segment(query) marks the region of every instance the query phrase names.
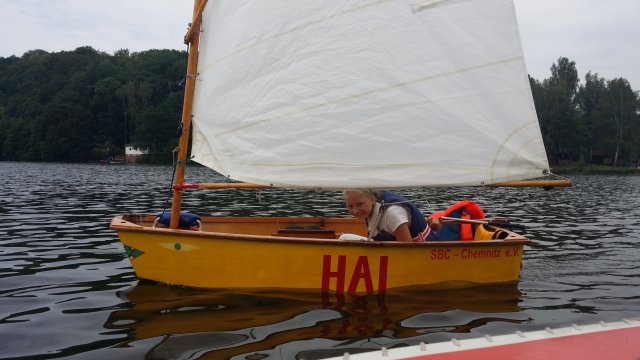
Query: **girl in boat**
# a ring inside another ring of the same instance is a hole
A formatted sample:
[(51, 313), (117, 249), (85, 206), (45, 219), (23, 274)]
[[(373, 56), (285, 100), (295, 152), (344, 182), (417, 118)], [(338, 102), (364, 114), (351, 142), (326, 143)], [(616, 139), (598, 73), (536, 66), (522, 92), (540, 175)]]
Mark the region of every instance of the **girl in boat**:
[(428, 240), (437, 240), (436, 232), (440, 227), (439, 221), (435, 219), (427, 221), (418, 207), (402, 196), (389, 191), (349, 190), (344, 192), (344, 197), (349, 213), (356, 218), (365, 220), (368, 226), (369, 238), (380, 241), (387, 241), (420, 242)]

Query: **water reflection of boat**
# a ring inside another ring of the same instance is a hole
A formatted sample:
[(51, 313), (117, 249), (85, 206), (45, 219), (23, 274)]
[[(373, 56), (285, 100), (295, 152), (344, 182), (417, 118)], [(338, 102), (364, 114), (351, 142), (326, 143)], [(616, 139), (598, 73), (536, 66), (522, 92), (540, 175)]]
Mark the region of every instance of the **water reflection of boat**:
[[(122, 295), (133, 304), (131, 308), (113, 312), (105, 325), (108, 329), (123, 330), (132, 335), (125, 345), (147, 339), (157, 338), (157, 343), (149, 351), (149, 358), (189, 358), (195, 354), (203, 358), (229, 358), (239, 354), (268, 353), (277, 348), (289, 347), (288, 351), (300, 353), (316, 348), (321, 356), (329, 356), (340, 350), (366, 347), (366, 343), (416, 343), (427, 334), (457, 332), (467, 332), (476, 327), (495, 321), (518, 322), (522, 321), (502, 313), (519, 312), (520, 293), (516, 285), (504, 285), (435, 292), (420, 288), (399, 289), (385, 294), (353, 295), (304, 291), (284, 291), (244, 290), (234, 293), (227, 291), (164, 286), (153, 283), (141, 283)], [(442, 319), (442, 313), (457, 311), (457, 317)], [(304, 358), (314, 358), (309, 352)]]

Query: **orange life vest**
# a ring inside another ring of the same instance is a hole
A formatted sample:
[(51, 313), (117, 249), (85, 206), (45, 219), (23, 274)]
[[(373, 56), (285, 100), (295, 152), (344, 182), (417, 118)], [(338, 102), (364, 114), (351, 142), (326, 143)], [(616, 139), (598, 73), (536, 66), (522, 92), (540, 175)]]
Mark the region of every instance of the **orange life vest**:
[[(462, 200), (450, 206), (444, 211), (433, 213), (428, 219), (438, 219), (442, 217), (455, 217), (463, 219), (484, 219), (485, 215), (480, 206), (471, 200)], [(455, 232), (444, 228), (444, 226), (456, 226), (458, 230), (460, 240), (468, 241), (473, 240), (473, 226), (469, 223), (464, 223), (460, 224), (443, 224), (443, 228), (438, 233), (439, 240), (455, 240), (447, 238), (447, 234)]]

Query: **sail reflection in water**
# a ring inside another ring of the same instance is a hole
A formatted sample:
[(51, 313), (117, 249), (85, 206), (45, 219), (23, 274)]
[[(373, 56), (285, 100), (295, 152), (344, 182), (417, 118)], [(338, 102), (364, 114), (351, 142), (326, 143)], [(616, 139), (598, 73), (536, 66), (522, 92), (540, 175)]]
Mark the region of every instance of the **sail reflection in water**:
[(153, 339), (158, 343), (150, 348), (146, 358), (185, 358), (219, 359), (252, 354), (261, 358), (271, 355), (284, 358), (299, 358), (310, 359), (379, 348), (383, 346), (413, 345), (439, 335), (470, 332), (473, 328), (493, 322), (520, 323), (527, 320), (519, 312), (520, 293), (516, 285), (492, 286), (444, 292), (430, 291), (418, 288), (405, 289), (377, 295), (354, 295), (297, 291), (245, 291), (234, 293), (224, 290), (211, 290), (166, 286), (153, 283), (142, 282), (120, 296), (132, 303), (132, 308), (113, 312), (105, 324), (105, 328), (133, 333), (131, 338), (118, 346), (135, 346), (136, 342)]

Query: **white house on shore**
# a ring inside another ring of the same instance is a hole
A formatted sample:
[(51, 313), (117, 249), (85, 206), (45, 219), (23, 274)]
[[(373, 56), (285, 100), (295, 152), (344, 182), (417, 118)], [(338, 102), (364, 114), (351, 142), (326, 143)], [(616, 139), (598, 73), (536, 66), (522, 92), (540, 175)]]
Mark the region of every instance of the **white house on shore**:
[(136, 148), (130, 145), (126, 145), (125, 148), (125, 162), (128, 163), (133, 163), (137, 162), (140, 158), (140, 157), (148, 154), (149, 150), (146, 148)]

